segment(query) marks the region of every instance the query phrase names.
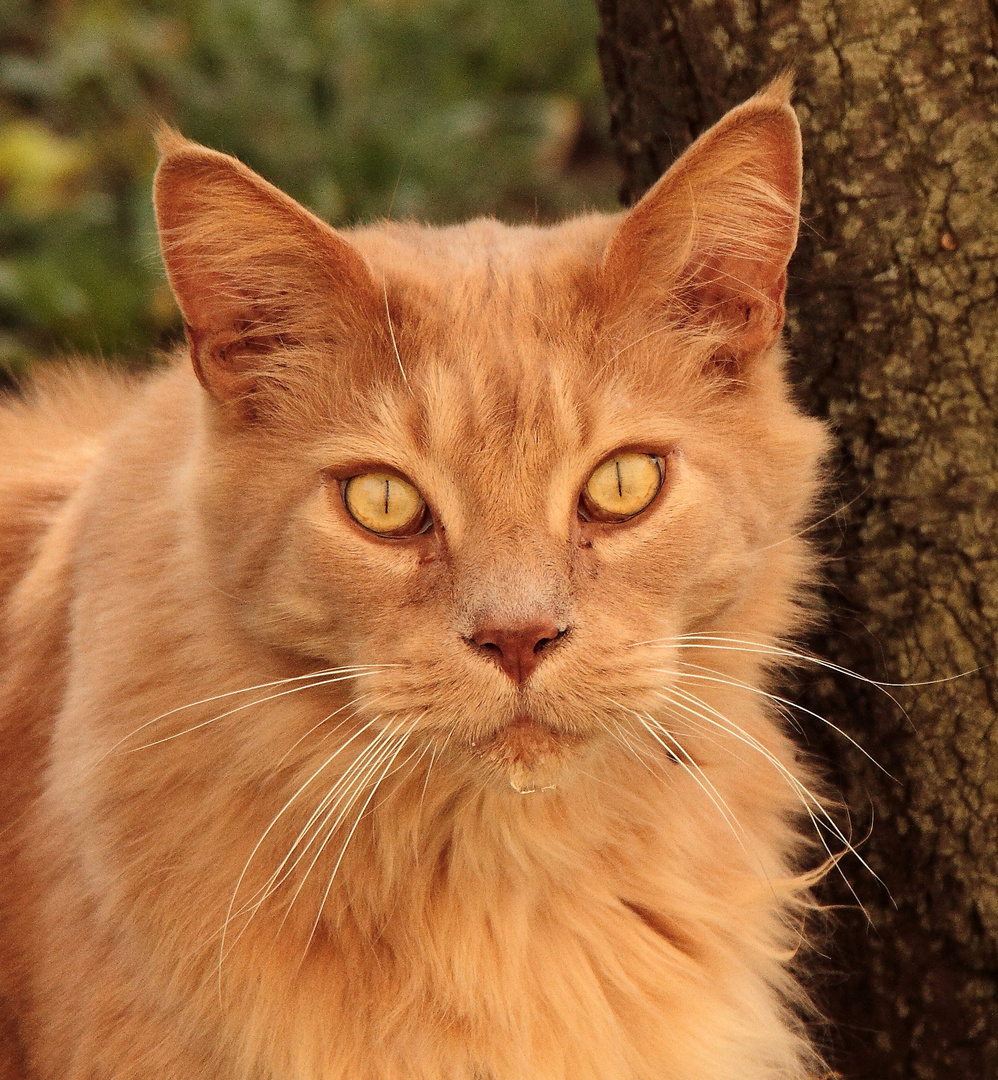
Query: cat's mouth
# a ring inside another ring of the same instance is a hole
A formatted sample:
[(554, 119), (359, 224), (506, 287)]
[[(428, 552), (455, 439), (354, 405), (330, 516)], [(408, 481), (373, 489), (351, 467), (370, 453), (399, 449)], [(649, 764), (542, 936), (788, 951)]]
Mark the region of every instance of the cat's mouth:
[(525, 713), (515, 717), (488, 740), (477, 744), (474, 752), (485, 761), (517, 791), (523, 794), (554, 789), (569, 757), (583, 740), (579, 735), (557, 730)]

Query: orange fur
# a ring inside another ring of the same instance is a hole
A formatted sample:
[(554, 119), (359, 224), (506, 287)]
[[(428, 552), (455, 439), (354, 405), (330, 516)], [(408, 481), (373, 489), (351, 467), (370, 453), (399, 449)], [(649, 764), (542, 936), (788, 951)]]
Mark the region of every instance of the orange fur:
[[(786, 265), (795, 241), (800, 179), (799, 134), (781, 82), (728, 115), (629, 213), (516, 229), (485, 220), (443, 230), (389, 223), (337, 234), (237, 162), (163, 131), (156, 199), (167, 267), (187, 325), (190, 352), (139, 384), (79, 371), (47, 379), (0, 413), (0, 712), (4, 727), (0, 998), (12, 1019), (0, 1068), (19, 1080), (143, 1077), (224, 1080), (801, 1080), (820, 1071), (797, 1016), (806, 1005), (791, 971), (808, 902), (800, 786), (812, 780), (765, 696), (776, 646), (804, 622), (814, 559), (800, 533), (816, 496), (827, 434), (791, 402), (779, 339)], [(617, 525), (579, 520), (579, 490), (599, 463), (621, 447), (656, 453), (667, 463), (663, 491), (643, 514)], [(377, 467), (407, 476), (428, 501), (435, 527), (398, 541), (366, 532), (346, 515), (338, 481)], [(514, 628), (533, 618), (568, 631), (519, 684), (470, 641), (481, 623)]]

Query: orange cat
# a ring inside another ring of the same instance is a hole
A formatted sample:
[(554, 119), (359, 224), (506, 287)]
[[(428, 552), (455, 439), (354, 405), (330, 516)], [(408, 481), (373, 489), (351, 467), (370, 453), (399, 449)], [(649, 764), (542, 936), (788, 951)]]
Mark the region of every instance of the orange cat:
[(814, 560), (799, 532), (812, 511), (827, 434), (792, 403), (779, 342), (787, 264), (796, 241), (801, 167), (798, 129), (783, 80), (724, 117), (628, 214), (587, 216), (553, 227), (379, 225), (337, 233), (233, 159), (164, 131), (155, 195), (166, 265), (186, 323), (189, 351), (141, 382), (76, 370), (44, 377), (0, 414), (0, 583), (4, 810), (0, 985), (5, 1075), (23, 1080), (799, 1080), (822, 1072), (797, 1016), (805, 1004), (790, 969), (808, 902), (801, 818), (826, 813), (764, 690), (782, 641), (800, 627)]

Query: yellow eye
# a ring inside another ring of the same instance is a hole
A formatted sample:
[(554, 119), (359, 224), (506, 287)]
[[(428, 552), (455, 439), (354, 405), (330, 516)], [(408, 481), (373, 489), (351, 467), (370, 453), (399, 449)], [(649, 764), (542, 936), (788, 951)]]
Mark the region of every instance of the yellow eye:
[(344, 502), (352, 518), (365, 528), (380, 535), (394, 537), (412, 536), (422, 531), (428, 520), (426, 505), (414, 486), (394, 474), (376, 472), (352, 477), (343, 486)]
[(639, 453), (621, 453), (611, 458), (596, 469), (584, 487), (580, 500), (580, 512), (586, 520), (605, 522), (621, 522), (637, 515), (647, 508), (662, 486), (663, 474), (661, 461), (657, 456)]

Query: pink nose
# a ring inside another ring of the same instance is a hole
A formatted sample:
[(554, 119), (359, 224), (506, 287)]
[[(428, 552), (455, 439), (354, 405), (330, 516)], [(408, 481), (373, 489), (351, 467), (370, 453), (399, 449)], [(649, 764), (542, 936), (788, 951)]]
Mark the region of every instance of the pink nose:
[(469, 640), (484, 653), (489, 655), (515, 683), (522, 684), (528, 679), (546, 654), (546, 650), (568, 631), (559, 630), (555, 623), (545, 620), (537, 620), (517, 626), (485, 625), (478, 629)]

